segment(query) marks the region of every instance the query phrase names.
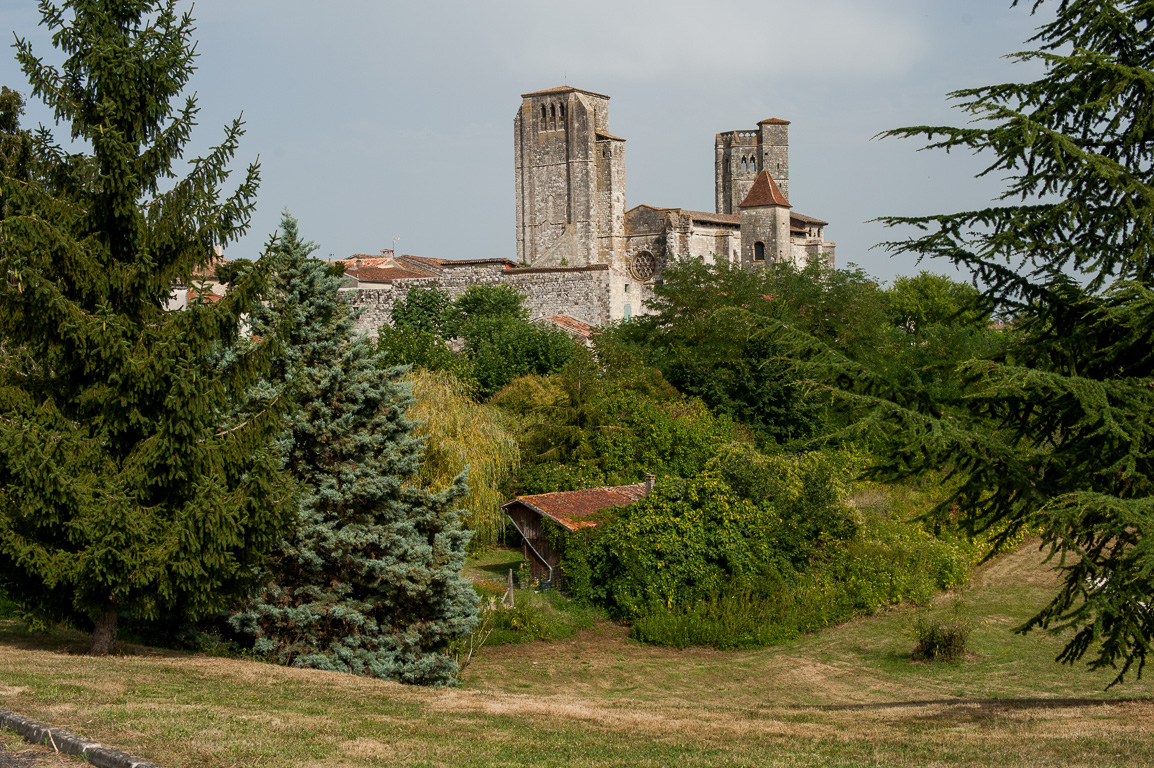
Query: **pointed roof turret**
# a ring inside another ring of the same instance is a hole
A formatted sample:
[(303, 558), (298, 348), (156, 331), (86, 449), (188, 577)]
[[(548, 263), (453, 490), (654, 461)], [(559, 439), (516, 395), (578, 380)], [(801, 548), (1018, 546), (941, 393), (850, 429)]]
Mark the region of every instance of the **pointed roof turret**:
[(774, 206), (792, 207), (781, 192), (779, 188), (767, 171), (763, 170), (759, 174), (745, 199), (739, 204), (739, 208)]

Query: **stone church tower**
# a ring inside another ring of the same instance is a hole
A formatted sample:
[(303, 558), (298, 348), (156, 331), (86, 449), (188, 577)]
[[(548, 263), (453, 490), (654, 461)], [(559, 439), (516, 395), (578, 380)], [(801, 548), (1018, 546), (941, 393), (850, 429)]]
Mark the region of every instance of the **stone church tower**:
[(608, 134), (608, 96), (569, 87), (560, 87), (521, 95), (523, 102), (514, 120), (515, 150), (517, 261), (536, 267), (581, 266), (600, 263), (622, 264), (625, 257), (625, 205), (624, 140)]
[(744, 200), (739, 204), (741, 241), (741, 262), (748, 267), (763, 267), (768, 263), (778, 263), (793, 259), (790, 225), (791, 225), (790, 205), (768, 170), (762, 170), (753, 182)]
[(760, 172), (767, 170), (787, 200), (789, 194), (788, 121), (775, 118), (759, 121), (757, 130), (737, 130), (717, 134), (715, 140), (715, 178), (716, 210), (717, 214), (737, 214), (740, 204), (747, 196)]

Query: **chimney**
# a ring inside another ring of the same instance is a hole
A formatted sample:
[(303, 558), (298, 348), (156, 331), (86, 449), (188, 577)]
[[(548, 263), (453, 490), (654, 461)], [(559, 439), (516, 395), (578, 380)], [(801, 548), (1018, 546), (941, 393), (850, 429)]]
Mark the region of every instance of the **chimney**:
[(653, 491), (655, 482), (655, 475), (651, 473), (647, 473), (644, 480), (645, 486), (645, 495), (647, 496)]

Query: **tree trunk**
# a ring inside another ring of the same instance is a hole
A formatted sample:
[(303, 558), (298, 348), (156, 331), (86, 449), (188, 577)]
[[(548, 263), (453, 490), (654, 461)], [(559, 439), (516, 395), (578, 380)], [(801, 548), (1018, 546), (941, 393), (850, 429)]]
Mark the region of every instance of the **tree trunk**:
[(111, 654), (117, 650), (117, 642), (118, 632), (117, 623), (118, 615), (116, 610), (106, 610), (99, 614), (96, 619), (90, 655), (99, 656)]

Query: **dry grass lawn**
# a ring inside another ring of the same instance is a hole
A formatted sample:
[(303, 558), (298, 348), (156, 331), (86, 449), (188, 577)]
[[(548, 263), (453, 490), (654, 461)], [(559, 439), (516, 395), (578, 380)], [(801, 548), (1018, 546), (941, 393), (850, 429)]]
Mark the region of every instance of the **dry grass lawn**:
[[(916, 664), (909, 661), (911, 608), (892, 611), (770, 649), (749, 652), (679, 651), (639, 646), (623, 628), (606, 622), (565, 641), (484, 648), (459, 690), (428, 690), (344, 675), (132, 647), (124, 656), (97, 660), (81, 655), (83, 637), (31, 637), (14, 623), (0, 625), (0, 706), (87, 736), (171, 768), (187, 766), (776, 766), (1154, 766), (1154, 686), (1147, 679), (1104, 691), (1113, 675), (1053, 664), (1062, 640), (1042, 635), (1016, 636), (1008, 631), (1042, 601), (1054, 582), (1029, 547), (980, 570), (964, 597), (980, 625), (973, 638), (974, 657), (957, 665)], [(948, 595), (933, 610), (949, 610)]]

